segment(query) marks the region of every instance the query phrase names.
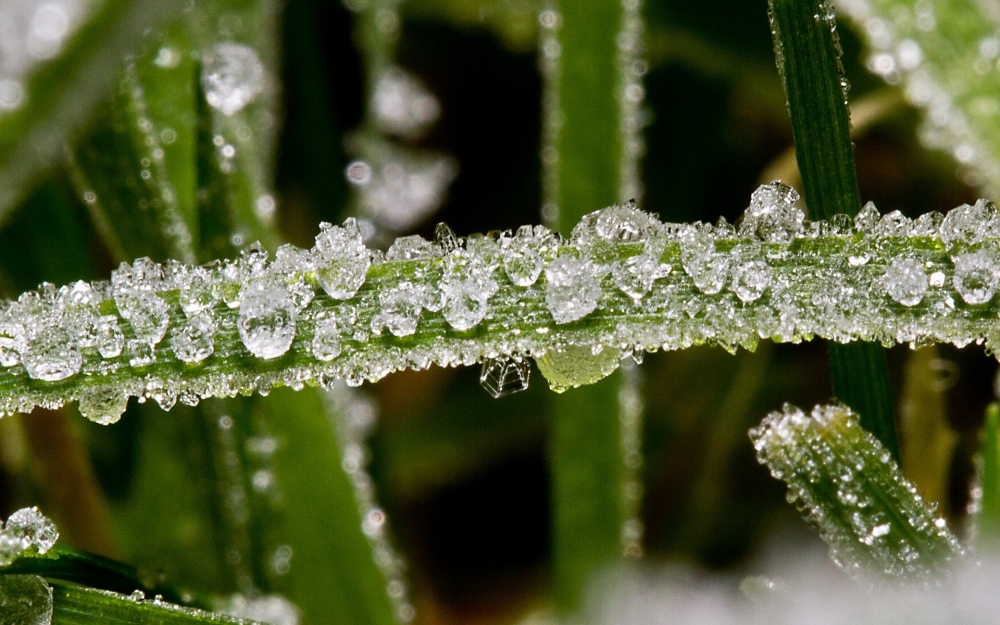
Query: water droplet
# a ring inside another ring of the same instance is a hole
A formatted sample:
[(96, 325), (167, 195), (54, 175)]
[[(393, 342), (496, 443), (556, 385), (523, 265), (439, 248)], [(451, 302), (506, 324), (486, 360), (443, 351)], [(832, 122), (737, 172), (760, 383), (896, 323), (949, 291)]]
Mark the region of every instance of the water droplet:
[(99, 386), (92, 388), (88, 388), (79, 398), (78, 411), (86, 418), (101, 425), (109, 425), (117, 422), (125, 411), (127, 407), (128, 395), (120, 389), (113, 386)]
[(95, 343), (98, 350), (103, 358), (114, 358), (120, 355), (125, 343), (124, 335), (118, 324), (118, 318), (114, 315), (108, 315), (100, 318), (96, 326), (96, 332)]
[(264, 280), (249, 283), (242, 292), (239, 316), (237, 324), (242, 342), (251, 353), (262, 359), (274, 359), (286, 353), (294, 340), (296, 325), (296, 309), (287, 289)]
[(213, 335), (216, 330), (215, 324), (211, 316), (206, 313), (192, 318), (182, 325), (173, 330), (170, 344), (177, 358), (187, 363), (197, 363), (211, 356), (214, 351), (214, 340)]
[(378, 332), (384, 327), (388, 327), (389, 331), (396, 336), (400, 337), (412, 335), (415, 331), (426, 300), (426, 296), (423, 286), (408, 282), (402, 282), (395, 287), (379, 294), (380, 311), (373, 320), (372, 325), (373, 331)]
[(599, 351), (595, 354), (593, 346), (569, 346), (552, 349), (542, 356), (534, 358), (539, 370), (554, 392), (561, 393), (571, 388), (594, 383), (613, 373), (620, 365), (620, 354), (618, 350), (607, 347), (596, 346)]
[(747, 303), (753, 302), (760, 298), (770, 284), (772, 272), (771, 268), (765, 261), (760, 259), (760, 245), (744, 244), (734, 247), (731, 252), (732, 262), (732, 280), (730, 288), (739, 298), (742, 302)]
[(27, 348), (21, 355), (21, 359), (30, 378), (48, 381), (57, 381), (65, 379), (79, 372), (82, 365), (82, 355), (78, 344), (66, 328), (56, 325), (40, 327), (38, 334), (28, 342)]
[(546, 281), (546, 306), (557, 323), (564, 324), (583, 318), (595, 310), (601, 295), (600, 276), (595, 265), (588, 260), (576, 258), (568, 254), (563, 254), (548, 264), (545, 269)]
[(265, 69), (256, 52), (248, 46), (230, 42), (225, 42), (216, 45), (204, 58), (201, 79), (207, 103), (229, 117), (241, 110), (261, 93), (264, 87)]
[(320, 224), (321, 232), (317, 235), (314, 250), (317, 280), (327, 294), (335, 299), (347, 299), (354, 296), (366, 280), (367, 272), (371, 264), (371, 254), (364, 244), (360, 228), (355, 218), (348, 218), (340, 228), (326, 223)]
[(714, 294), (720, 292), (725, 285), (729, 270), (730, 258), (729, 254), (717, 254), (715, 247), (715, 241), (710, 232), (696, 227), (691, 227), (681, 234), (680, 240), (682, 265), (698, 289), (707, 294)]
[(115, 294), (115, 300), (122, 317), (127, 320), (138, 338), (152, 345), (158, 344), (165, 335), (169, 322), (169, 306), (163, 299), (154, 293), (131, 288), (118, 290)]
[(980, 200), (973, 206), (966, 204), (954, 208), (945, 215), (940, 226), (940, 237), (948, 245), (959, 243), (970, 245), (977, 243), (987, 238), (996, 237), (998, 228), (996, 207), (993, 203), (985, 200)]
[(504, 270), (511, 282), (520, 287), (527, 287), (533, 285), (537, 280), (544, 266), (542, 252), (553, 238), (552, 233), (543, 226), (521, 226), (513, 236), (503, 236), (500, 241)]
[(921, 263), (914, 259), (896, 258), (886, 269), (882, 282), (891, 298), (897, 302), (906, 306), (915, 306), (921, 302), (927, 290), (929, 282), (927, 276)]
[(985, 249), (975, 253), (962, 254), (953, 258), (955, 269), (953, 285), (966, 303), (974, 305), (983, 304), (990, 301), (995, 294), (1000, 276), (1000, 269), (993, 254)]
[(480, 377), (480, 385), (495, 399), (528, 389), (530, 374), (530, 365), (527, 360), (520, 357), (503, 357), (485, 360), (482, 365)]
[(798, 193), (792, 188), (776, 180), (758, 187), (752, 194), (750, 205), (744, 213), (738, 225), (738, 230), (741, 237), (755, 238), (767, 242), (788, 242), (802, 231), (805, 214), (793, 205), (800, 199)]

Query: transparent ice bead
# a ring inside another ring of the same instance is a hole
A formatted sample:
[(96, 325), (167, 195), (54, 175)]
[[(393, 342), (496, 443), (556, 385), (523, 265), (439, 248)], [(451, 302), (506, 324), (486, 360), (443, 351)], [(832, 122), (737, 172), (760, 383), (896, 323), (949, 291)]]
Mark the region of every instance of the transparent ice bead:
[(581, 319), (595, 310), (601, 295), (600, 275), (596, 267), (589, 260), (577, 258), (569, 254), (563, 254), (548, 264), (545, 269), (546, 281), (546, 306), (557, 323), (564, 324)]
[(371, 254), (364, 244), (360, 228), (355, 218), (348, 218), (340, 228), (326, 223), (320, 224), (321, 231), (316, 237), (314, 252), (317, 280), (328, 295), (335, 299), (347, 299), (353, 297), (364, 283), (371, 263)]
[(170, 344), (177, 358), (187, 363), (197, 363), (211, 356), (214, 351), (214, 333), (216, 329), (215, 324), (211, 316), (207, 314), (201, 314), (190, 319), (186, 322), (173, 330)]
[(520, 287), (528, 287), (535, 283), (543, 270), (544, 262), (542, 255), (543, 246), (551, 235), (544, 227), (521, 226), (512, 237), (506, 235), (501, 241), (501, 248), (504, 270), (511, 282)]
[(747, 303), (753, 302), (760, 298), (770, 285), (772, 273), (772, 269), (761, 257), (760, 245), (741, 245), (736, 247), (731, 251), (732, 263), (730, 288), (742, 302)]
[(30, 378), (48, 381), (57, 381), (65, 379), (79, 372), (82, 365), (82, 355), (78, 344), (66, 329), (58, 325), (52, 325), (39, 329), (36, 336), (28, 342), (27, 347), (21, 355), (21, 359)]
[(138, 338), (153, 345), (158, 344), (165, 335), (169, 322), (169, 306), (162, 298), (154, 293), (131, 288), (123, 290), (115, 294), (115, 300), (122, 317), (127, 320)]
[(86, 389), (79, 398), (78, 409), (82, 416), (101, 425), (107, 425), (115, 423), (120, 419), (127, 407), (128, 395), (120, 389), (110, 385), (108, 386), (99, 386)]
[(739, 233), (740, 237), (753, 238), (767, 242), (787, 242), (800, 234), (805, 216), (803, 212), (794, 206), (799, 198), (798, 193), (792, 188), (776, 180), (758, 187), (752, 194), (750, 205), (744, 213), (739, 224)]
[(20, 541), (24, 550), (35, 548), (39, 554), (45, 554), (54, 546), (58, 538), (59, 534), (55, 524), (41, 513), (37, 507), (19, 509), (11, 514), (4, 526), (3, 533)]
[(423, 285), (419, 285), (411, 282), (401, 282), (396, 286), (379, 294), (380, 311), (373, 321), (373, 331), (378, 332), (383, 326), (388, 328), (392, 334), (399, 337), (408, 336), (414, 334), (423, 308), (426, 297)]
[(256, 356), (265, 360), (280, 357), (288, 351), (295, 337), (297, 311), (287, 289), (265, 280), (259, 280), (246, 286), (242, 294), (239, 315), (237, 324), (241, 339), (248, 350)]
[(921, 302), (928, 288), (929, 280), (922, 264), (915, 259), (901, 258), (895, 258), (886, 269), (882, 282), (888, 293), (893, 300), (906, 306), (915, 306)]
[(312, 350), (313, 354), (318, 360), (325, 361), (329, 361), (339, 356), (342, 351), (342, 345), (340, 333), (337, 323), (330, 319), (318, 321), (317, 323), (312, 344)]
[(966, 303), (974, 305), (983, 304), (989, 302), (996, 292), (1000, 271), (996, 258), (989, 250), (981, 250), (974, 253), (961, 254), (953, 258), (955, 266), (953, 285)]

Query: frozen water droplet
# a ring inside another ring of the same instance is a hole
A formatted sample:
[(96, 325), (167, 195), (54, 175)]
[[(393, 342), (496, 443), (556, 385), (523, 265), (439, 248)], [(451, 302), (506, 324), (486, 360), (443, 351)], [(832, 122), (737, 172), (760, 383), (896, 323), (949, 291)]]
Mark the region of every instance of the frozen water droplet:
[(883, 278), (883, 284), (892, 299), (906, 306), (915, 306), (921, 302), (928, 288), (928, 278), (921, 263), (915, 259), (895, 258), (887, 268)]
[(399, 337), (412, 335), (415, 331), (426, 300), (426, 295), (422, 286), (409, 282), (402, 282), (394, 288), (379, 293), (380, 312), (373, 320), (372, 324), (374, 332), (379, 332), (383, 326), (388, 328), (391, 333)]
[(953, 285), (966, 303), (974, 305), (983, 304), (990, 301), (995, 294), (1000, 276), (1000, 269), (993, 254), (985, 249), (975, 253), (962, 254), (953, 258), (955, 269)]
[(261, 93), (264, 85), (265, 69), (256, 52), (248, 46), (230, 42), (218, 43), (204, 58), (201, 79), (207, 103), (229, 117), (241, 110)]
[(59, 534), (55, 524), (41, 513), (37, 507), (19, 509), (11, 514), (3, 528), (3, 534), (9, 537), (13, 537), (20, 541), (24, 550), (35, 548), (39, 554), (44, 554), (52, 548), (58, 539)]
[(461, 242), (451, 227), (444, 222), (436, 224), (435, 231), (434, 242), (440, 249), (443, 254), (448, 254), (459, 248)]
[(170, 344), (177, 358), (188, 363), (197, 363), (209, 357), (214, 351), (214, 340), (213, 335), (216, 329), (215, 324), (211, 316), (206, 313), (192, 318), (182, 325), (174, 329), (171, 337)]
[(441, 255), (439, 248), (418, 235), (412, 235), (403, 237), (397, 238), (389, 248), (386, 253), (386, 261), (403, 261), (437, 257)]
[(347, 299), (354, 296), (366, 280), (367, 272), (371, 262), (371, 254), (364, 244), (360, 228), (355, 218), (348, 218), (340, 228), (326, 223), (321, 224), (321, 233), (317, 235), (314, 249), (317, 280), (330, 297), (337, 299)]
[(731, 252), (732, 260), (732, 281), (730, 287), (743, 303), (750, 303), (760, 298), (770, 284), (772, 272), (771, 268), (765, 261), (760, 259), (760, 245), (737, 245)]
[(489, 311), (488, 300), (498, 291), (498, 285), (493, 276), (493, 267), (477, 255), (461, 250), (457, 250), (448, 256), (442, 269), (441, 290), (444, 297), (443, 315), (452, 326), (459, 330), (468, 330), (481, 322)]
[(126, 288), (115, 293), (115, 300), (122, 317), (127, 320), (138, 338), (153, 345), (158, 344), (165, 335), (169, 322), (169, 306), (163, 299), (154, 293), (133, 288)]
[(544, 247), (552, 238), (551, 233), (542, 226), (522, 226), (516, 232), (513, 237), (505, 236), (501, 239), (501, 248), (504, 270), (511, 282), (520, 287), (528, 287), (536, 282), (544, 266), (544, 261), (541, 254)]
[(549, 263), (545, 268), (546, 282), (546, 306), (557, 323), (562, 324), (581, 319), (595, 310), (601, 295), (600, 276), (595, 266), (589, 260), (579, 259), (565, 253)]
[(118, 324), (118, 318), (113, 315), (108, 315), (100, 318), (96, 326), (96, 332), (95, 343), (98, 350), (103, 358), (114, 358), (120, 355), (125, 343), (124, 335)]
[(285, 288), (288, 292), (296, 311), (301, 311), (310, 303), (315, 296), (315, 290), (305, 279), (306, 275), (315, 271), (314, 254), (290, 244), (285, 244), (278, 248), (273, 262), (264, 273), (266, 279)]
[(786, 242), (801, 234), (805, 214), (793, 205), (800, 199), (798, 193), (792, 188), (776, 180), (758, 187), (752, 195), (750, 205), (744, 213), (739, 223), (739, 236), (753, 238), (769, 242)]
[(977, 243), (989, 237), (995, 237), (997, 228), (997, 213), (995, 205), (991, 202), (980, 199), (973, 207), (966, 204), (954, 208), (945, 215), (940, 226), (940, 237), (948, 245), (959, 243), (970, 245)]
[(669, 274), (670, 266), (659, 262), (663, 247), (662, 245), (650, 245), (651, 241), (647, 241), (643, 253), (614, 263), (612, 267), (612, 277), (617, 287), (635, 302), (640, 301), (651, 289), (656, 280)]
[(855, 217), (854, 222), (854, 227), (857, 232), (868, 234), (872, 234), (880, 220), (881, 216), (874, 203), (869, 201), (864, 206)]
[(30, 378), (48, 381), (57, 381), (65, 379), (79, 372), (82, 365), (82, 355), (78, 344), (65, 327), (52, 325), (40, 329), (37, 335), (29, 341), (26, 349), (21, 355), (21, 359)]
[(11, 323), (2, 323), (0, 326), (0, 365), (7, 367), (13, 366), (20, 363), (20, 353), (24, 348), (25, 337), (24, 336), (24, 328), (21, 324)]
[(480, 385), (495, 398), (499, 398), (528, 389), (530, 374), (530, 364), (521, 357), (502, 357), (487, 360), (483, 362), (480, 377)]
[(211, 308), (214, 303), (214, 298), (211, 287), (211, 278), (209, 273), (205, 268), (195, 267), (187, 270), (177, 278), (179, 285), (179, 303), (185, 314), (190, 317), (198, 315)]
[(872, 232), (875, 236), (884, 237), (909, 236), (912, 228), (912, 222), (898, 210), (885, 214), (875, 226)]
[(340, 334), (337, 323), (329, 319), (317, 323), (312, 344), (312, 350), (314, 355), (318, 360), (325, 361), (329, 361), (337, 357), (342, 351), (342, 344)]
[(552, 349), (542, 356), (534, 358), (539, 370), (554, 392), (560, 393), (572, 388), (597, 382), (615, 371), (620, 363), (620, 354), (618, 350), (607, 347), (596, 346), (599, 351), (595, 354), (593, 346), (568, 346)]
[(262, 280), (249, 283), (242, 293), (238, 323), (239, 332), (243, 343), (252, 354), (263, 359), (274, 359), (286, 353), (294, 340), (296, 325), (296, 308), (286, 288)]
[(585, 215), (572, 231), (571, 239), (574, 243), (585, 246), (590, 243), (597, 241), (622, 242), (641, 242), (660, 229), (662, 225), (656, 217), (639, 209), (634, 201), (629, 201), (624, 206), (614, 205)]
[[(0, 576), (0, 609), (3, 613), (3, 622), (18, 625), (51, 625), (53, 612), (53, 590), (42, 577), (35, 575), (5, 574)], [(3, 551), (0, 549), (0, 564), (7, 564), (4, 560)]]
[(691, 228), (682, 234), (680, 240), (682, 265), (698, 289), (707, 294), (714, 294), (720, 292), (725, 285), (729, 270), (730, 260), (729, 255), (716, 253), (715, 242), (710, 233), (695, 228)]
[(121, 390), (112, 386), (98, 386), (86, 390), (79, 398), (78, 411), (86, 418), (101, 425), (109, 425), (117, 422), (127, 408), (128, 395)]

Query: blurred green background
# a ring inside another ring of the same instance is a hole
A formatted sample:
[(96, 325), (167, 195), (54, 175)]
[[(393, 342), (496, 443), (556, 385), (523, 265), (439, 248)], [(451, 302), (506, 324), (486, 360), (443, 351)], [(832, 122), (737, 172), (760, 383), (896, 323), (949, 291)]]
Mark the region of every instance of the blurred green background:
[[(378, 401), (379, 421), (370, 440), (372, 475), (395, 542), (407, 559), (418, 623), (488, 623), (513, 621), (546, 599), (550, 540), (546, 449), (549, 390), (537, 371), (527, 392), (494, 400), (479, 387), (479, 368), (398, 373), (363, 389)], [(643, 517), (647, 561), (688, 561), (723, 570), (742, 568), (770, 536), (802, 525), (795, 510), (784, 502), (784, 487), (757, 465), (745, 431), (785, 401), (806, 407), (829, 399), (829, 375), (822, 345), (762, 345), (756, 353), (729, 354), (717, 347), (649, 355), (642, 366), (645, 404)], [(764, 0), (647, 0), (646, 153), (642, 168), (647, 193), (640, 206), (667, 221), (737, 220), (752, 191), (773, 172), (791, 176), (781, 159), (791, 146), (791, 131), (776, 70)], [(460, 169), (443, 205), (413, 230), (430, 239), (436, 222), (445, 221), (460, 235), (540, 223), (541, 175), (539, 163), (542, 85), (536, 62), (537, 4), (528, 0), (406, 0), (397, 63), (425, 81), (441, 104), (440, 121), (415, 145), (455, 156)], [(287, 240), (308, 248), (322, 221), (340, 222), (350, 212), (351, 190), (343, 172), (352, 159), (346, 140), (361, 124), (365, 106), (364, 71), (355, 38), (357, 15), (335, 1), (289, 0), (281, 12), (281, 111), (276, 184), (279, 229)], [(0, 513), (37, 503), (62, 526), (80, 525), (80, 517), (110, 507), (111, 531), (63, 535), (67, 542), (161, 569), (155, 555), (132, 552), (141, 524), (130, 524), (141, 454), (155, 453), (139, 443), (165, 419), (185, 419), (148, 404), (132, 406), (120, 423), (107, 429), (76, 417), (49, 426), (45, 412), (0, 421)], [(915, 137), (920, 115), (865, 69), (859, 42), (846, 25), (840, 28), (853, 104), (876, 103), (872, 122), (855, 120), (857, 164), (862, 196), (886, 212), (898, 209), (911, 216), (976, 200), (978, 193), (960, 182), (949, 157), (923, 149)], [(0, 287), (7, 298), (40, 283), (105, 278), (115, 265), (64, 171), (55, 170), (0, 231)], [(962, 519), (982, 411), (991, 397), (996, 362), (974, 346), (960, 350), (941, 345), (917, 361), (906, 346), (889, 350), (890, 373), (900, 406), (929, 378), (956, 443), (939, 468), (948, 517)], [(90, 464), (100, 487), (96, 502), (82, 502), (60, 491)], [(85, 457), (50, 457), (61, 434), (84, 442)], [(185, 441), (171, 439), (154, 452), (168, 455), (190, 449)], [(178, 524), (169, 501), (158, 508), (161, 524)]]

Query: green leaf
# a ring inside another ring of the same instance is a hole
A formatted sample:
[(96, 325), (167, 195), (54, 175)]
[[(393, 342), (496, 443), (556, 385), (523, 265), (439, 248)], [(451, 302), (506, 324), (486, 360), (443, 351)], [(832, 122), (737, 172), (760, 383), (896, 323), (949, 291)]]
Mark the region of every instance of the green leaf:
[(984, 425), (978, 484), (980, 491), (978, 505), (979, 510), (975, 518), (978, 541), (989, 548), (995, 548), (1000, 541), (1000, 404), (993, 402), (987, 409)]
[(860, 427), (856, 415), (844, 406), (816, 406), (808, 416), (798, 408), (786, 404), (783, 411), (770, 413), (750, 434), (760, 462), (768, 467), (774, 477), (788, 483), (788, 499), (805, 512), (806, 519), (818, 528), (821, 538), (828, 544), (832, 559), (849, 574), (883, 576), (893, 579), (925, 579), (944, 575), (952, 563), (964, 552), (942, 518), (938, 517), (905, 478), (889, 452), (870, 434)]
[[(784, 83), (796, 148), (796, 156), (804, 187), (805, 203), (812, 219), (828, 219), (837, 214), (856, 215), (861, 207), (850, 130), (846, 80), (840, 60), (841, 51), (831, 3), (821, 0), (770, 0), (771, 25), (778, 68)], [(885, 358), (879, 346), (861, 343), (850, 343), (844, 345), (828, 344), (834, 392), (862, 415), (862, 425), (874, 433), (898, 460), (899, 448)]]
[(147, 31), (180, 8), (176, 3), (165, 0), (124, 0), (120, 2), (99, 3), (76, 33), (71, 36), (60, 54), (52, 60), (39, 65), (27, 80), (23, 106), (0, 117), (0, 222), (6, 219), (11, 211), (40, 179), (44, 172), (62, 159), (65, 143), (72, 143), (89, 120), (116, 77), (119, 64), (126, 54), (138, 47)]

